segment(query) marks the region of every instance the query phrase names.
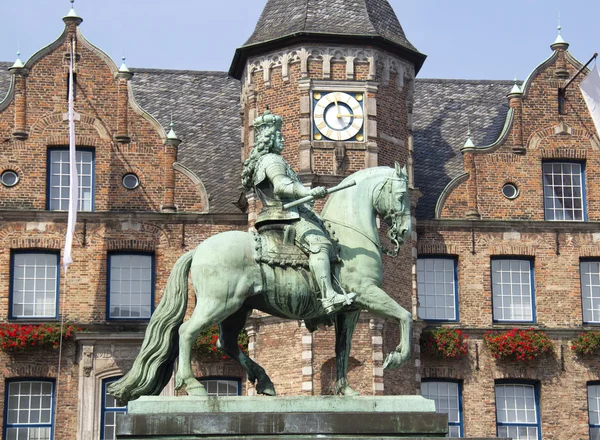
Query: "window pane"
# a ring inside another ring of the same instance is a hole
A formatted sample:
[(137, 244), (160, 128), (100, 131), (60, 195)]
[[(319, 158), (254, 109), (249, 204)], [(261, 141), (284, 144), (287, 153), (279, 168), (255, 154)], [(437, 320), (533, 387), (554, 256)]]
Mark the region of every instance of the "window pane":
[(13, 280), (12, 315), (16, 318), (54, 317), (56, 313), (58, 262), (58, 254), (32, 253), (15, 253), (13, 261)]
[(583, 197), (582, 168), (581, 164), (573, 163), (543, 163), (544, 202), (545, 206), (545, 220), (559, 220), (584, 221), (583, 206)]
[(538, 411), (535, 396), (535, 388), (533, 385), (517, 384), (504, 384), (502, 385), (496, 385), (496, 417), (498, 425), (498, 433), (500, 437), (511, 437), (515, 439), (527, 439), (538, 440)]
[(455, 382), (441, 382), (427, 381), (421, 383), (421, 388), (422, 396), (435, 401), (436, 408), (436, 412), (448, 414), (449, 426), (449, 437), (460, 437), (460, 428), (461, 424), (460, 389), (459, 384)]
[(240, 383), (236, 380), (205, 379), (199, 379), (200, 383), (204, 386), (209, 396), (235, 396), (239, 395), (239, 389)]
[(600, 323), (600, 262), (582, 262), (580, 266), (581, 285), (582, 291), (583, 315), (584, 322), (589, 323)]
[[(49, 172), (50, 178), (49, 205), (49, 210), (68, 210), (70, 178), (69, 155), (68, 150), (50, 150), (50, 168)], [(79, 185), (78, 210), (83, 211), (93, 211), (93, 178), (94, 174), (93, 161), (93, 153), (88, 151), (76, 151), (76, 157)]]
[(109, 285), (110, 318), (121, 319), (145, 319), (150, 318), (153, 293), (152, 275), (152, 255), (116, 254), (109, 257), (111, 271)]
[[(7, 392), (7, 424), (6, 435), (8, 439), (43, 440), (51, 440), (52, 410), (52, 400), (53, 386), (52, 382), (32, 381), (9, 382)], [(35, 427), (27, 425), (36, 425)]]
[(417, 272), (419, 303), (418, 313), (421, 318), (427, 320), (456, 320), (456, 296), (455, 273), (455, 260), (446, 258), (419, 258), (417, 261)]
[(103, 387), (104, 391), (102, 411), (102, 424), (103, 422), (102, 431), (103, 434), (100, 440), (112, 440), (116, 439), (116, 427), (117, 415), (127, 413), (127, 407), (120, 406), (114, 397), (110, 396), (107, 392), (107, 388), (109, 384), (119, 379), (114, 377), (113, 379), (105, 380)]
[(491, 267), (492, 275), (493, 319), (497, 321), (533, 321), (533, 308), (531, 278), (531, 262), (527, 260), (492, 260)]
[(591, 428), (600, 428), (600, 385), (588, 385), (588, 403), (589, 423)]

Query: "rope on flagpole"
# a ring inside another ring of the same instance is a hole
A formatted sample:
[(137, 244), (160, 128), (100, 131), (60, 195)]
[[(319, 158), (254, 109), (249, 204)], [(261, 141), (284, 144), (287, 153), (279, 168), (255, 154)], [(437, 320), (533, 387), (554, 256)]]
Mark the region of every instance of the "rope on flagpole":
[[(62, 293), (58, 306), (59, 308), (60, 322), (59, 346), (57, 376), (56, 381), (55, 409), (55, 414), (57, 414), (58, 407), (62, 365), (63, 342), (64, 340), (63, 336), (65, 320), (65, 307), (66, 293), (68, 289), (68, 265), (70, 262), (65, 261), (64, 268), (64, 277)], [(73, 129), (74, 129), (72, 117), (73, 118), (73, 90), (74, 86), (73, 77), (75, 50), (75, 41), (73, 38), (71, 41), (70, 61), (69, 80), (68, 89), (69, 87), (69, 136), (71, 145), (74, 136)], [(67, 236), (65, 241), (69, 241), (69, 221), (67, 227)], [(71, 251), (70, 247), (72, 244), (72, 236), (69, 246), (69, 259)], [(76, 201), (74, 209), (77, 211), (78, 205)], [(68, 245), (65, 242), (65, 251)], [(73, 160), (70, 154), (70, 162)], [(74, 183), (70, 181), (70, 187)], [(70, 195), (70, 205), (72, 202)], [(75, 228), (73, 226), (73, 236)], [(73, 209), (71, 205), (69, 209)], [(70, 163), (70, 167), (73, 165)]]

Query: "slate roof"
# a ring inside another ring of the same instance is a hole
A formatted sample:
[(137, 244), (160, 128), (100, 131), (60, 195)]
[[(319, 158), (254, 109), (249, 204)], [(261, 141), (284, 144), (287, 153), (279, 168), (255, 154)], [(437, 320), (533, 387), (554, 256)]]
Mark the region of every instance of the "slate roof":
[(380, 36), (397, 44), (413, 51), (418, 51), (408, 40), (393, 9), (387, 0), (268, 0), (252, 35), (243, 46), (247, 46), (262, 43), (301, 32), (318, 34), (322, 33), (343, 35)]
[(449, 182), (454, 178), (464, 173), (462, 155), (459, 150), (466, 142), (469, 122), (475, 146), (486, 146), (497, 140), (503, 128), (509, 107), (506, 96), (514, 84), (513, 81), (466, 80), (444, 79), (416, 79), (413, 122), (413, 130), (415, 162), (415, 186), (424, 193), (417, 206), (417, 218), (433, 218), (438, 197)]
[[(210, 211), (214, 213), (240, 212), (235, 205), (242, 191), (241, 187), (240, 134), (241, 129), (239, 93), (241, 85), (224, 72), (176, 71), (149, 69), (132, 69), (135, 73), (133, 81), (134, 93), (139, 104), (167, 128), (172, 110), (176, 133), (184, 142), (180, 145), (178, 160), (197, 174), (205, 185), (210, 197)], [(513, 85), (513, 81), (504, 81), (437, 79), (416, 79), (414, 115), (415, 185), (425, 193), (417, 207), (417, 218), (433, 218), (438, 197), (449, 182), (464, 172), (460, 149), (467, 139), (467, 126), (470, 121), (473, 141), (478, 147), (493, 143), (500, 135), (508, 110), (507, 94)], [(0, 96), (5, 97), (11, 77), (5, 69), (13, 63), (0, 63)]]
[(11, 81), (10, 75), (7, 69), (12, 66), (13, 63), (4, 62), (0, 62), (0, 102), (3, 101), (10, 85), (10, 79)]
[(175, 131), (182, 142), (178, 150), (178, 161), (196, 173), (203, 182), (209, 195), (210, 213), (241, 212), (234, 204), (243, 192), (241, 185), (241, 177), (242, 166), (240, 157), (241, 145), (240, 88), (239, 81), (229, 78), (226, 72), (178, 71), (147, 69), (130, 69), (134, 72), (133, 83), (134, 94), (137, 102), (166, 128), (169, 126), (172, 110)]

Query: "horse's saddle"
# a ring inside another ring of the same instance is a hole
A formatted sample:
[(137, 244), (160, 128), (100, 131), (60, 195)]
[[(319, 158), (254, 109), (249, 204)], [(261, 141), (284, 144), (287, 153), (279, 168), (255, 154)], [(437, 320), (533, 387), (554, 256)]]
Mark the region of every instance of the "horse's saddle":
[[(301, 245), (296, 239), (296, 231), (293, 224), (271, 224), (260, 227), (258, 232), (253, 232), (255, 241), (254, 252), (254, 258), (257, 263), (265, 263), (271, 266), (309, 267), (308, 258), (310, 252)], [(337, 261), (337, 253), (335, 250), (331, 256), (332, 261)]]
[(299, 247), (295, 239), (295, 227), (291, 224), (273, 224), (261, 227), (258, 232), (253, 232), (255, 241), (254, 254), (255, 261), (273, 266), (308, 267), (308, 253)]

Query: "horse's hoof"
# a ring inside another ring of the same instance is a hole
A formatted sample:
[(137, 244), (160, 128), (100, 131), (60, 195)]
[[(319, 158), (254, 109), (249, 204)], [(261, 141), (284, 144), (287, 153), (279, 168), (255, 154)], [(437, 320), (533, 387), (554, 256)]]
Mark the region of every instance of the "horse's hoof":
[(383, 367), (385, 369), (399, 368), (401, 366), (408, 360), (409, 354), (397, 352), (398, 351), (394, 351), (389, 353), (384, 362)]
[(350, 387), (350, 386), (347, 385), (336, 389), (336, 395), (347, 396), (356, 396), (360, 395), (359, 393)]
[(184, 383), (184, 381), (180, 378), (177, 376), (176, 375), (175, 386), (175, 390), (177, 390), (181, 389)]
[(201, 385), (198, 387), (199, 386), (186, 387), (186, 393), (190, 396), (208, 396), (208, 394), (205, 388)]
[(260, 394), (270, 396), (276, 396), (276, 393), (273, 385), (271, 384), (264, 387), (257, 387), (257, 393)]

